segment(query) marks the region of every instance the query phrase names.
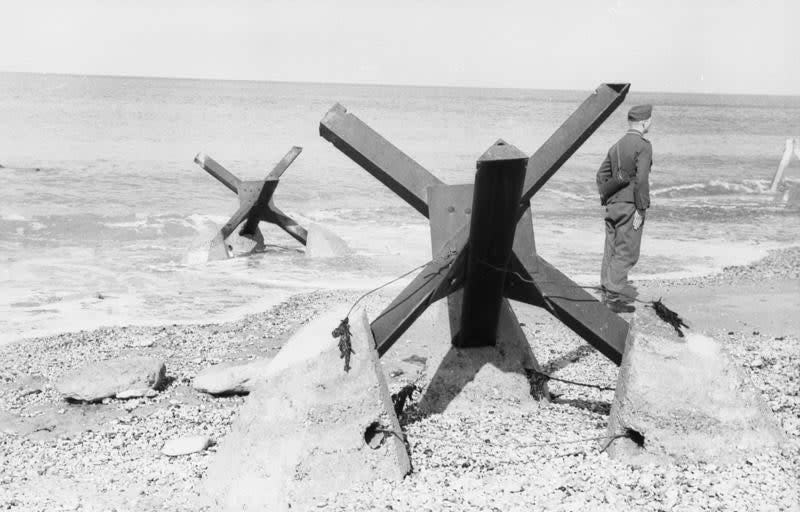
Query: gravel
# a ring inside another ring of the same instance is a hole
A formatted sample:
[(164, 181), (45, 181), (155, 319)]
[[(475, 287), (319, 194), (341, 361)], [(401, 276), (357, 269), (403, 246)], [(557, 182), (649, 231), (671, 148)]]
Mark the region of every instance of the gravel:
[[(211, 364), (274, 356), (285, 338), (302, 323), (337, 302), (355, 300), (356, 292), (322, 292), (299, 295), (264, 313), (221, 324), (107, 328), (31, 340), (0, 347), (0, 510), (205, 510), (200, 495), (205, 471), (246, 396), (210, 397), (191, 388), (192, 377)], [(527, 411), (511, 405), (425, 417), (417, 412), (413, 400), (400, 420), (406, 433), (415, 470), (402, 482), (379, 481), (331, 495), (322, 510), (473, 510), (477, 511), (598, 510), (800, 510), (800, 375), (800, 342), (796, 333), (773, 337), (747, 332), (720, 331), (708, 333), (723, 341), (734, 357), (746, 370), (791, 439), (781, 453), (766, 453), (732, 465), (681, 463), (636, 468), (609, 458), (602, 449), (613, 392), (550, 381), (554, 400)], [(66, 404), (52, 387), (63, 374), (87, 362), (129, 355), (148, 355), (166, 360), (168, 384), (156, 397), (126, 400), (106, 399), (103, 404), (84, 405)], [(615, 387), (617, 368), (550, 317), (533, 308), (520, 308), (520, 321), (545, 372), (561, 378)], [(704, 283), (728, 283), (743, 279), (799, 278), (800, 248), (771, 254), (765, 261), (705, 278)], [(167, 440), (191, 436), (208, 436), (212, 444), (205, 451), (167, 458), (159, 452)], [(413, 379), (424, 385), (431, 369), (418, 374), (394, 372), (388, 377), (391, 391), (396, 391)], [(374, 295), (366, 301), (372, 315), (391, 297)]]
[[(401, 421), (409, 441), (415, 471), (403, 483), (384, 482), (342, 492), (328, 501), (330, 510), (486, 510), (499, 511), (576, 510), (653, 510), (800, 510), (800, 407), (798, 367), (800, 363), (800, 347), (797, 336), (780, 338), (720, 331), (711, 334), (724, 342), (736, 360), (749, 371), (751, 378), (791, 439), (783, 451), (749, 458), (741, 463), (718, 466), (713, 464), (679, 463), (669, 466), (634, 467), (608, 457), (603, 451), (608, 413), (615, 393), (550, 381), (550, 391), (558, 397), (551, 403), (529, 412), (518, 411), (512, 403), (491, 409), (419, 418), (412, 407)], [(616, 368), (560, 325), (546, 321), (524, 327), (547, 371), (561, 378), (615, 387)], [(760, 354), (760, 361), (753, 365), (754, 353)]]
[[(245, 397), (234, 396), (214, 398), (191, 389), (192, 377), (211, 364), (275, 356), (286, 337), (300, 325), (340, 300), (353, 300), (354, 293), (323, 292), (299, 295), (264, 313), (221, 324), (105, 328), (25, 341), (0, 347), (0, 360), (4, 361), (0, 373), (0, 510), (138, 510), (202, 510), (200, 498), (201, 479), (217, 446), (186, 456), (169, 457), (159, 453), (167, 440), (205, 435), (214, 443), (225, 437)], [(166, 360), (168, 385), (155, 398), (107, 399), (101, 404), (84, 405), (66, 403), (53, 386), (63, 375), (90, 362), (132, 355), (147, 355)], [(42, 382), (39, 393), (26, 393), (23, 384), (35, 378)], [(140, 340), (154, 340), (145, 345)]]
[(715, 274), (672, 281), (673, 284), (709, 285), (714, 284), (738, 284), (744, 282), (758, 282), (775, 279), (800, 279), (800, 246), (785, 248), (770, 251), (766, 257), (747, 265), (725, 267), (723, 271)]

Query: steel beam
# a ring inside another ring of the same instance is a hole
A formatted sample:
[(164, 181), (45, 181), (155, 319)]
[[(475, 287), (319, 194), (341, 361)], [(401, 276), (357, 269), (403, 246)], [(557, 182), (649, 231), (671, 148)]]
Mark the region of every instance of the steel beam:
[[(496, 333), (495, 309), (497, 290), (507, 298), (543, 307), (614, 362), (620, 364), (629, 325), (588, 293), (536, 254), (529, 200), (614, 110), (624, 100), (630, 84), (602, 84), (528, 160), (520, 193), (500, 195), (513, 196), (507, 209), (501, 200), (472, 198), (472, 186), (447, 186), (339, 104), (335, 105), (320, 122), (320, 134), (430, 220), (432, 253), (438, 256), (371, 324), (381, 356), (430, 304), (442, 297), (448, 297), (452, 333), (459, 325), (465, 332), (479, 328)], [(498, 280), (482, 275), (474, 264), (493, 260), (491, 267), (500, 268), (504, 277)], [(509, 220), (490, 217), (467, 220), (475, 210), (490, 212), (515, 212)], [(469, 281), (476, 289), (462, 298), (461, 287)], [(510, 307), (508, 300), (501, 298), (501, 315)], [(491, 311), (483, 313), (478, 306), (488, 301)], [(466, 208), (467, 197), (476, 201), (472, 208)], [(489, 225), (502, 233), (496, 240)], [(483, 332), (477, 339), (489, 339)]]
[(550, 137), (529, 159), (522, 200), (526, 204), (549, 179), (608, 117), (624, 100), (630, 88), (630, 84), (601, 84)]
[(628, 323), (591, 295), (582, 287), (570, 279), (541, 257), (537, 256), (536, 271), (525, 269), (518, 260), (512, 262), (507, 286), (510, 298), (531, 304), (541, 306), (617, 365), (621, 362), (629, 327)]
[[(429, 187), (427, 193), (430, 216), (429, 222), (431, 249), (431, 254), (441, 254), (449, 252), (454, 252), (458, 253), (464, 251), (469, 233), (469, 227), (473, 197), (473, 184), (460, 184), (458, 185), (440, 185)], [(463, 285), (464, 271), (454, 275), (455, 283), (454, 292), (446, 297), (449, 327), (452, 335), (456, 335), (460, 328), (463, 292), (460, 287)], [(466, 253), (463, 253), (463, 261), (466, 261)]]
[(308, 234), (306, 229), (301, 226), (295, 221), (274, 205), (274, 201), (270, 200), (264, 220), (276, 224), (287, 233), (303, 245), (307, 245)]
[(242, 190), (252, 189), (254, 191), (258, 191), (257, 195), (240, 193), (240, 200), (243, 207), (249, 207), (247, 219), (239, 235), (254, 235), (260, 220), (266, 220), (265, 218), (268, 213), (268, 208), (275, 190), (278, 184), (278, 180), (267, 180), (265, 181), (258, 181), (246, 182)]
[(377, 133), (355, 116), (347, 112), (346, 108), (336, 103), (320, 122), (319, 131), (321, 136), (327, 140), (425, 216), (428, 217), (428, 210), (426, 192), (428, 187), (443, 184), (439, 179)]
[(282, 175), (299, 155), (302, 151), (302, 147), (293, 146), (282, 159), (273, 169), (266, 178), (266, 180), (278, 180)]
[(532, 219), (532, 214), (528, 203), (524, 209), (522, 217), (517, 221), (515, 233), (513, 249), (515, 256), (529, 268), (535, 268), (536, 260), (536, 251), (534, 233)]
[(431, 252), (434, 256), (432, 261), (371, 324), (379, 353), (384, 354), (426, 309), (437, 300), (444, 298), (448, 301), (449, 319), (451, 332), (456, 333), (460, 324), (461, 300), (461, 291), (467, 254), (465, 249), (469, 233), (469, 219), (473, 185), (438, 185), (429, 188), (426, 194), (429, 199), (431, 246)]
[(229, 237), (239, 225), (247, 219), (252, 209), (252, 204), (242, 204), (228, 221), (223, 226), (220, 230), (220, 232), (223, 241)]
[(371, 327), (379, 355), (383, 355), (428, 307), (437, 300), (446, 296), (454, 291), (451, 282), (454, 275), (463, 272), (464, 256), (457, 258), (458, 254), (450, 252), (445, 252), (428, 264), (404, 290), (399, 294), (385, 310), (372, 321)]
[(516, 223), (516, 217), (524, 180), (527, 156), (515, 147), (499, 140), (478, 159), (473, 198), (467, 261), (460, 328), (454, 342), (455, 347), (495, 346), (507, 266), (512, 253)]
[(203, 169), (232, 191), (237, 194), (242, 183), (240, 179), (234, 175), (213, 159), (203, 153), (199, 153), (194, 157), (194, 162), (201, 166)]

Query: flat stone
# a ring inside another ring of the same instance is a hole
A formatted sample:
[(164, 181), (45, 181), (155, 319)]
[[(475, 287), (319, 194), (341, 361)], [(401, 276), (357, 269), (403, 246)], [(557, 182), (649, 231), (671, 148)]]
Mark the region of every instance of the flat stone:
[(214, 510), (261, 510), (280, 511), (312, 509), (338, 491), (382, 479), (399, 480), (410, 471), (410, 461), (403, 441), (404, 435), (395, 416), (388, 389), (380, 365), (366, 314), (362, 309), (350, 317), (353, 351), (350, 372), (344, 371), (337, 344), (331, 333), (346, 312), (346, 308), (316, 318), (292, 337), (271, 363), (278, 369), (253, 390), (234, 423), (232, 431), (221, 443), (219, 452), (207, 471), (206, 486)]
[(347, 246), (346, 242), (329, 230), (317, 224), (310, 224), (307, 233), (306, 256), (314, 258), (324, 258), (345, 257), (352, 254), (352, 250)]
[(198, 436), (191, 436), (167, 440), (160, 451), (163, 454), (171, 457), (185, 455), (202, 451), (210, 446), (210, 438), (207, 436), (200, 435)]
[(150, 347), (154, 345), (155, 341), (152, 337), (144, 337), (133, 341), (130, 346), (143, 348)]
[(201, 392), (215, 395), (248, 394), (260, 379), (266, 378), (266, 371), (273, 358), (260, 358), (246, 363), (223, 365), (214, 365), (200, 372), (193, 380), (193, 388)]
[(116, 393), (115, 398), (119, 399), (142, 398), (151, 398), (157, 395), (158, 393), (156, 390), (148, 387), (138, 388), (130, 389), (119, 392)]
[(164, 383), (166, 371), (164, 362), (150, 357), (121, 358), (92, 363), (70, 373), (57, 382), (56, 389), (67, 399), (88, 402), (97, 402), (105, 398), (143, 396), (148, 393), (146, 389), (157, 390)]
[(610, 455), (635, 464), (679, 460), (714, 462), (742, 461), (750, 454), (778, 448), (786, 439), (773, 415), (741, 368), (735, 363), (721, 343), (696, 331), (684, 329), (685, 338), (679, 337), (673, 328), (658, 318), (652, 308), (637, 308), (628, 337), (609, 419), (608, 433), (610, 437), (633, 432), (638, 433), (643, 444), (624, 438), (612, 440), (608, 450)]

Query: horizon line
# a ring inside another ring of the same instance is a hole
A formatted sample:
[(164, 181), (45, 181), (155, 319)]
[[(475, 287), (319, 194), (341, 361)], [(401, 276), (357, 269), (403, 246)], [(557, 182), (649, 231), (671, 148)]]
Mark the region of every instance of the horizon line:
[[(438, 88), (489, 90), (535, 91), (572, 92), (585, 92), (590, 89), (563, 88), (559, 89), (503, 86), (452, 85), (432, 84), (401, 84), (393, 83), (320, 81), (235, 78), (220, 78), (185, 76), (146, 75), (131, 75), (96, 73), (82, 73), (35, 71), (13, 71), (0, 69), (0, 74), (13, 74), (46, 75), (74, 77), (118, 78), (141, 79), (185, 80), (229, 82), (242, 82), (288, 84), (325, 85), (356, 86), (387, 87)], [(689, 94), (701, 96), (764, 96), (782, 98), (800, 98), (800, 95), (768, 93), (697, 92), (691, 91), (669, 91), (631, 90), (636, 94)], [(615, 83), (631, 83), (625, 82), (611, 81), (598, 84)]]

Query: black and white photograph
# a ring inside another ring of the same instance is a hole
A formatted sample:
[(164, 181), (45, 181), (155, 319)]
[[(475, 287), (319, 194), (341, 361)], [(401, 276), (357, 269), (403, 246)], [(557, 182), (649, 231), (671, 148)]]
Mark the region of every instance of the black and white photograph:
[(229, 0), (1, 0), (0, 46), (0, 510), (31, 512), (265, 511), (524, 512), (800, 512), (800, 3), (796, 0), (588, 0), (543, 1)]

